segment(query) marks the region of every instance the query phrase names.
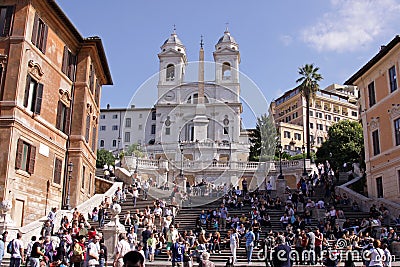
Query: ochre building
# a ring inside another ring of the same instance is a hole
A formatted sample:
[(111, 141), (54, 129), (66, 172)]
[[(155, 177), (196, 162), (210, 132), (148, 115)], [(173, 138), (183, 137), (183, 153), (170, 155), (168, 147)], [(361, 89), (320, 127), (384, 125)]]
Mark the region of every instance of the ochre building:
[(397, 73), (399, 72), (400, 50), (400, 36), (396, 36), (388, 45), (382, 46), (380, 51), (366, 64), (350, 78), (344, 83), (358, 86), (361, 95), (359, 103), (360, 109), (360, 116), (363, 124), (367, 182), (368, 193), (369, 197), (385, 198), (400, 203), (400, 93), (398, 88)]
[[(51, 0), (3, 0), (0, 4), (0, 189), (0, 200), (10, 200), (13, 205), (11, 216), (17, 226), (25, 225), (47, 214), (51, 207), (61, 208), (67, 204), (68, 184), (70, 180), (70, 206), (73, 207), (93, 196), (100, 98), (102, 85), (112, 85), (112, 80), (101, 40), (97, 37), (83, 38), (55, 1)], [(68, 163), (72, 163), (71, 173), (67, 171)]]

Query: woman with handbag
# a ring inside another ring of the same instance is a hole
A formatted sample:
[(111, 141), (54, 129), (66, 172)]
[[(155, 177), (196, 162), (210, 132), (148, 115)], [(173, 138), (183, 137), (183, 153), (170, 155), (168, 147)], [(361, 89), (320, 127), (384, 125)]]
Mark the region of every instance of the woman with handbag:
[(74, 245), (73, 249), (72, 254), (70, 257), (70, 263), (73, 264), (74, 267), (80, 267), (84, 260), (85, 259), (84, 254), (86, 249), (85, 246), (85, 240), (86, 240), (85, 236), (81, 235), (82, 236), (79, 236), (78, 240)]

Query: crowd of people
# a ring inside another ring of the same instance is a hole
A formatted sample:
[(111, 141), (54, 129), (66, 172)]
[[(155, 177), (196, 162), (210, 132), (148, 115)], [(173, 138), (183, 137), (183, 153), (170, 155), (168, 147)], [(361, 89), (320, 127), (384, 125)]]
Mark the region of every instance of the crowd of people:
[[(359, 252), (362, 256), (364, 251), (369, 251), (369, 258), (362, 258), (367, 266), (390, 266), (391, 245), (399, 240), (396, 231), (392, 226), (388, 209), (383, 206), (372, 206), (368, 217), (361, 220), (347, 218), (342, 207), (349, 207), (353, 210), (359, 210), (359, 206), (345, 194), (340, 195), (336, 194), (334, 173), (326, 163), (319, 167), (319, 171), (307, 177), (301, 178), (296, 188), (287, 188), (284, 196), (273, 195), (271, 182), (267, 182), (264, 189), (249, 192), (246, 179), (242, 180), (241, 187), (229, 187), (221, 185), (223, 194), (219, 207), (200, 211), (193, 229), (182, 229), (176, 219), (178, 208), (174, 194), (169, 200), (155, 199), (143, 208), (137, 208), (137, 203), (147, 199), (151, 181), (141, 181), (134, 179), (131, 184), (117, 190), (112, 198), (107, 198), (87, 216), (75, 208), (71, 219), (63, 217), (60, 225), (55, 225), (57, 208), (51, 210), (39, 236), (33, 236), (29, 244), (22, 244), (20, 233), (16, 238), (7, 240), (7, 233), (3, 233), (0, 243), (0, 252), (5, 250), (6, 240), (12, 243), (10, 267), (19, 267), (22, 261), (33, 267), (42, 266), (72, 266), (103, 267), (107, 261), (107, 250), (113, 249), (113, 267), (122, 267), (125, 260), (124, 256), (135, 250), (136, 259), (144, 266), (145, 261), (154, 261), (156, 256), (164, 252), (173, 266), (191, 266), (194, 260), (202, 266), (210, 267), (214, 265), (209, 259), (212, 254), (219, 255), (226, 249), (232, 253), (226, 265), (238, 264), (237, 251), (241, 246), (245, 248), (248, 265), (252, 263), (254, 247), (262, 250), (266, 265), (287, 266), (294, 264), (324, 264), (328, 266), (337, 266), (339, 252)], [(113, 248), (106, 248), (101, 230), (111, 205), (128, 201), (128, 195), (132, 198), (133, 209), (123, 214), (122, 222), (128, 231), (120, 234), (117, 246)], [(207, 184), (203, 184), (198, 191), (191, 189), (186, 193), (202, 196), (202, 187), (206, 196), (213, 192)], [(286, 261), (277, 257), (281, 250), (287, 253)], [(319, 200), (314, 197), (317, 190), (325, 192)], [(355, 260), (350, 257), (341, 257), (348, 265)], [(385, 255), (379, 263), (375, 255)], [(281, 223), (277, 229), (272, 221)], [(281, 217), (274, 217), (277, 210)], [(319, 219), (317, 214), (324, 214)]]

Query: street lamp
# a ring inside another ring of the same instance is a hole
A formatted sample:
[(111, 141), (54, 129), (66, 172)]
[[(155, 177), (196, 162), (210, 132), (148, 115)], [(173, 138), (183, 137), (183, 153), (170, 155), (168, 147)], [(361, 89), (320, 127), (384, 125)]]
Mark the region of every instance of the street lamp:
[(302, 147), (303, 159), (303, 176), (306, 176), (304, 177), (308, 176), (308, 174), (306, 170), (306, 166), (305, 155), (305, 147), (303, 143)]
[(70, 210), (70, 185), (72, 177), (73, 167), (74, 167), (72, 162), (69, 162), (67, 166), (68, 175), (68, 179), (67, 196), (65, 208), (66, 209)]
[(181, 155), (181, 162), (180, 173), (180, 177), (183, 178), (183, 144), (180, 140), (179, 143), (179, 144)]
[(284, 177), (282, 173), (282, 146), (279, 142), (278, 146), (279, 156), (279, 165), (280, 173), (278, 177), (278, 179), (284, 179)]

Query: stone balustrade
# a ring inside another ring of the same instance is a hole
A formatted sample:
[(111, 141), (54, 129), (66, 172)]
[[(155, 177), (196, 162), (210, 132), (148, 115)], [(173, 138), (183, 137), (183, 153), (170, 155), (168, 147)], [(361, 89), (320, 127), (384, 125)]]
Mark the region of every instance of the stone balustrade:
[[(122, 187), (123, 184), (121, 182), (117, 182), (112, 185), (108, 191), (103, 194), (97, 194), (88, 200), (78, 206), (77, 205), (78, 211), (84, 215), (87, 220), (87, 214), (91, 213), (94, 207), (98, 207), (105, 198), (106, 197), (112, 198), (114, 194), (118, 187)], [(16, 233), (9, 236), (15, 237), (17, 232), (24, 234), (22, 240), (26, 245), (30, 240), (31, 236), (40, 236), (41, 230), (44, 223), (47, 219), (47, 215), (38, 220), (26, 225), (22, 227), (8, 228), (7, 230), (11, 233)], [(68, 219), (72, 219), (72, 215), (73, 209), (71, 210), (58, 210), (56, 213), (56, 219), (54, 223), (55, 227), (54, 226), (54, 231), (58, 230), (60, 226), (61, 220), (64, 216), (68, 216)]]
[(400, 204), (381, 198), (367, 197), (354, 191), (348, 187), (352, 184), (360, 180), (363, 177), (356, 177), (350, 181), (340, 186), (336, 187), (336, 193), (342, 195), (346, 193), (349, 198), (353, 201), (357, 202), (361, 210), (368, 213), (372, 205), (375, 204), (378, 209), (382, 203), (389, 211), (392, 219), (396, 218), (400, 213)]

